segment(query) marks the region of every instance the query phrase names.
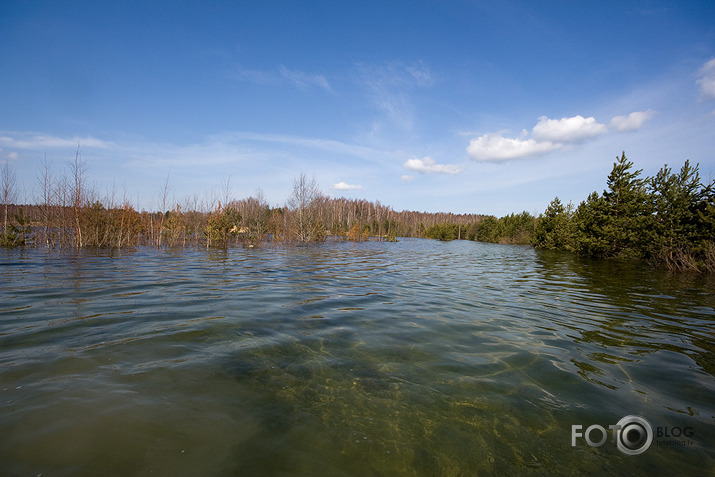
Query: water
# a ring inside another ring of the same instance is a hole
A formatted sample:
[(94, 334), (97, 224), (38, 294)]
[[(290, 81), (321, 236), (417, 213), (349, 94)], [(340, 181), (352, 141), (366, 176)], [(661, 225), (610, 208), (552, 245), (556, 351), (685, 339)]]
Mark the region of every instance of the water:
[[(457, 241), (404, 240), (397, 243), (346, 243), (224, 251), (144, 249), (115, 251), (47, 252), (40, 250), (0, 250), (0, 475), (333, 475), (509, 475), (652, 474), (703, 475), (715, 473), (715, 284), (712, 277), (672, 275), (622, 264), (592, 261), (520, 247)], [(600, 447), (590, 447), (581, 436), (572, 447), (572, 425), (612, 425), (628, 414), (647, 418), (655, 432), (689, 431), (690, 438), (658, 439), (640, 456), (625, 455), (609, 440)]]

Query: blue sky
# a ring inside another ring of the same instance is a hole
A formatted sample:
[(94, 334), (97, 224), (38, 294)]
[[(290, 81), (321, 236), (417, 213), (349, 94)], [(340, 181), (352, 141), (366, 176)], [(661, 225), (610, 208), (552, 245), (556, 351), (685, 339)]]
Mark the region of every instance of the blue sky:
[(167, 176), (173, 201), (208, 200), (228, 182), (235, 198), (249, 197), (260, 188), (272, 205), (284, 205), (297, 174), (314, 175), (325, 194), (378, 201), (397, 209), (504, 215), (513, 212), (541, 213), (554, 196), (577, 204), (593, 191), (601, 192), (616, 156), (623, 152), (650, 176), (666, 163), (679, 168), (686, 159), (700, 164), (704, 180), (715, 178), (715, 1), (675, 1), (247, 1), (233, 2), (133, 1), (49, 2), (4, 0), (0, 5), (0, 161), (12, 164), (24, 202), (36, 200), (37, 174), (45, 157), (58, 178), (80, 143), (88, 181), (99, 194), (127, 198), (139, 209), (156, 209)]

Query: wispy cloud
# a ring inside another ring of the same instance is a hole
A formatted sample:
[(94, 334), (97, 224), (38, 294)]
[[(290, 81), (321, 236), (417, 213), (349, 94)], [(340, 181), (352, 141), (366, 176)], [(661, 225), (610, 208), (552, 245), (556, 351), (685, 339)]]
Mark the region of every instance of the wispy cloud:
[(413, 122), (413, 110), (405, 94), (400, 92), (392, 92), (388, 93), (383, 91), (373, 97), (373, 102), (377, 109), (389, 116), (393, 121), (407, 127), (411, 126)]
[(619, 132), (634, 131), (640, 129), (644, 123), (655, 115), (655, 110), (633, 112), (624, 116), (617, 116), (611, 119), (609, 126), (598, 122), (594, 117), (585, 117), (578, 115), (572, 117), (557, 119), (552, 119), (544, 116), (540, 117), (537, 123), (532, 129), (530, 136), (528, 131), (523, 131), (521, 138), (510, 138), (498, 133), (485, 134), (470, 141), (467, 151), (471, 158), (478, 161), (504, 161), (514, 159), (539, 156), (575, 144), (591, 140), (615, 130)]
[(700, 88), (702, 100), (710, 100), (715, 99), (715, 58), (712, 58), (701, 67), (698, 73), (698, 78), (696, 81)]
[(255, 70), (247, 69), (243, 69), (230, 75), (230, 78), (239, 81), (244, 81), (252, 83), (264, 85), (271, 84), (275, 84), (279, 82), (279, 76), (274, 72)]
[(423, 87), (428, 87), (433, 85), (433, 75), (429, 68), (421, 62), (417, 62), (412, 64), (406, 64), (402, 62), (388, 62), (387, 64), (381, 65), (357, 64), (356, 68), (360, 76), (362, 82), (371, 88), (376, 89), (394, 88)]
[[(409, 65), (399, 62), (392, 62), (385, 65), (372, 65), (360, 64), (356, 65), (359, 82), (366, 91), (371, 104), (381, 113), (385, 114), (388, 121), (403, 130), (409, 131), (413, 128), (415, 114), (410, 94), (411, 89), (429, 87), (433, 84), (433, 76), (430, 70), (421, 62)], [(379, 129), (378, 125), (373, 124), (373, 129)]]
[(116, 146), (113, 142), (104, 141), (90, 136), (66, 138), (56, 136), (30, 133), (16, 133), (14, 134), (5, 134), (0, 137), (0, 145), (10, 148), (28, 150), (41, 150), (44, 148), (77, 148), (78, 146), (106, 149)]
[(411, 65), (405, 66), (405, 71), (411, 76), (417, 86), (426, 87), (432, 86), (434, 81), (432, 72), (421, 62)]
[(270, 134), (246, 132), (241, 132), (237, 133), (229, 133), (214, 137), (218, 140), (224, 142), (232, 142), (242, 140), (279, 144), (302, 147), (308, 149), (313, 149), (331, 153), (331, 154), (358, 157), (367, 161), (379, 163), (386, 155), (385, 151), (361, 145), (333, 140), (321, 138), (276, 134)]
[(60, 151), (64, 154), (73, 152), (79, 145), (83, 151), (88, 150), (102, 151), (103, 155), (120, 156), (130, 164), (141, 166), (155, 165), (164, 168), (167, 164), (186, 165), (224, 164), (236, 162), (255, 155), (258, 150), (269, 156), (277, 157), (290, 151), (294, 157), (318, 154), (323, 157), (341, 161), (346, 157), (377, 165), (383, 164), (388, 159), (393, 158), (392, 152), (352, 143), (316, 137), (246, 132), (232, 132), (212, 135), (197, 143), (183, 144), (171, 144), (137, 140), (125, 140), (112, 141), (89, 136), (61, 136), (30, 132), (10, 131), (0, 131), (0, 151), (15, 155), (19, 151)]
[(291, 70), (282, 65), (280, 66), (279, 72), (281, 76), (301, 89), (305, 89), (312, 86), (320, 88), (331, 92), (331, 87), (329, 82), (323, 75), (306, 73), (300, 70)]
[(404, 163), (404, 167), (410, 170), (422, 173), (436, 173), (457, 174), (463, 170), (461, 166), (450, 164), (438, 164), (430, 157), (421, 158), (413, 158), (408, 160)]
[(268, 71), (245, 69), (231, 75), (232, 78), (239, 81), (245, 81), (261, 85), (282, 84), (290, 84), (298, 88), (303, 90), (315, 87), (330, 92), (332, 88), (329, 81), (324, 75), (318, 74), (311, 74), (298, 69), (290, 69), (282, 65), (275, 71)]
[(344, 182), (338, 182), (340, 183), (333, 184), (333, 189), (338, 190), (344, 191), (349, 190), (361, 190), (363, 186), (359, 185), (356, 185), (348, 184)]

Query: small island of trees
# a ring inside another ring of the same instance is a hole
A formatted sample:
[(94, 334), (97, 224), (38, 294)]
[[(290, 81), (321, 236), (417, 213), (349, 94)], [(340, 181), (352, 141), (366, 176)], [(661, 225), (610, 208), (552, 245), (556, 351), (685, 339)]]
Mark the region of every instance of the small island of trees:
[(163, 247), (198, 246), (227, 248), (233, 246), (256, 247), (265, 242), (321, 242), (329, 238), (354, 241), (373, 240), (394, 241), (399, 237), (431, 238), (446, 241), (460, 239), (509, 244), (520, 244), (602, 258), (636, 260), (677, 271), (715, 272), (715, 181), (705, 185), (701, 182), (698, 165), (692, 166), (687, 160), (678, 173), (666, 165), (653, 177), (644, 177), (623, 154), (617, 157), (602, 193), (593, 192), (576, 207), (572, 204), (564, 205), (557, 196), (537, 218), (526, 212), (499, 217), (486, 215), (396, 211), (377, 202), (342, 198), (329, 198), (321, 192), (315, 180), (301, 174), (294, 180), (292, 192), (284, 207), (271, 207), (261, 192), (242, 200), (231, 200), (227, 183), (223, 200), (215, 198), (200, 202), (196, 198), (168, 206), (168, 178), (163, 190), (160, 211), (139, 213), (128, 201), (101, 197), (85, 185), (86, 164), (81, 160), (78, 149), (74, 162), (68, 163), (68, 172), (55, 181), (46, 162), (38, 174), (39, 200), (29, 205), (15, 205), (15, 177), (8, 164), (3, 165), (0, 180), (3, 218), (0, 245), (8, 247), (31, 246), (53, 249), (90, 247), (117, 248), (140, 245)]

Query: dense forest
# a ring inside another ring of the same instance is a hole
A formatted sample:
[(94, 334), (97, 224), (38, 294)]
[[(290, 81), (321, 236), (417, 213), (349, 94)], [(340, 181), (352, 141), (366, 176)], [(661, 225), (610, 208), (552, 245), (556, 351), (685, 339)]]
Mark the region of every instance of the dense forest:
[(159, 247), (198, 246), (227, 248), (233, 246), (256, 247), (267, 241), (316, 242), (332, 239), (357, 241), (368, 240), (394, 241), (399, 237), (414, 237), (447, 240), (463, 239), (497, 243), (526, 244), (541, 248), (571, 252), (587, 256), (646, 261), (672, 270), (715, 272), (715, 181), (705, 185), (700, 181), (699, 168), (686, 161), (678, 173), (666, 165), (653, 177), (643, 177), (623, 153), (614, 163), (603, 193), (593, 192), (576, 207), (563, 204), (557, 196), (538, 218), (526, 212), (498, 217), (483, 215), (397, 211), (376, 201), (326, 197), (315, 181), (302, 174), (294, 180), (292, 193), (283, 207), (271, 207), (260, 192), (242, 200), (233, 200), (227, 186), (222, 200), (214, 198), (200, 203), (196, 198), (175, 204), (168, 204), (168, 179), (160, 195), (160, 211), (138, 211), (127, 201), (100, 197), (85, 185), (86, 166), (78, 155), (58, 181), (54, 179), (46, 163), (38, 173), (39, 197), (33, 205), (14, 205), (15, 183), (13, 172), (6, 163), (2, 169), (3, 218), (0, 245), (57, 248), (101, 247), (116, 248), (139, 245), (150, 245)]

